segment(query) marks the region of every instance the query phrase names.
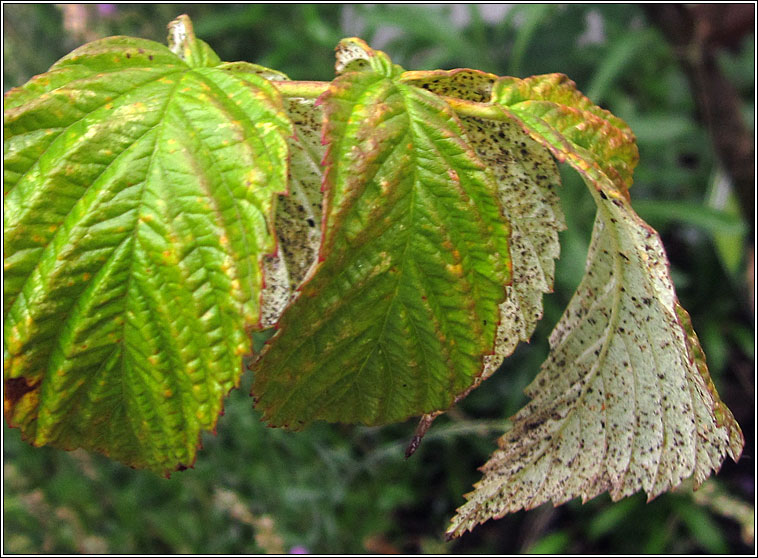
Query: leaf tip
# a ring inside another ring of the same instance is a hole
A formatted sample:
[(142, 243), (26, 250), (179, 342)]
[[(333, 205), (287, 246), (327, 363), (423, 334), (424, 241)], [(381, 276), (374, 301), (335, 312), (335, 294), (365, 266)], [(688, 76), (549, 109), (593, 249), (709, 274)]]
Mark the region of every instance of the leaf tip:
[(349, 37), (341, 40), (335, 48), (335, 54), (336, 58), (335, 65), (335, 71), (338, 75), (344, 73), (352, 65), (361, 67), (365, 65), (374, 54), (373, 50), (366, 42), (359, 38), (355, 37)]
[(191, 20), (187, 14), (181, 14), (167, 25), (169, 33), (167, 42), (170, 50), (179, 57), (184, 58), (184, 49), (187, 44), (195, 40), (194, 30)]
[(168, 24), (168, 30), (169, 32), (167, 42), (170, 51), (191, 67), (213, 67), (221, 64), (221, 60), (209, 46), (203, 41), (196, 38), (192, 22), (188, 15), (182, 14)]

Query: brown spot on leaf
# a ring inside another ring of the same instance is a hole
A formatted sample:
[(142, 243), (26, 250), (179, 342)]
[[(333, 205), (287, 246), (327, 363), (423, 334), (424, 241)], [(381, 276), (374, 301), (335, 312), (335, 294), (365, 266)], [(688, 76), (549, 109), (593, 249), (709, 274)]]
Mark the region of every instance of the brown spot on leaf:
[(28, 383), (26, 377), (19, 377), (17, 378), (9, 378), (5, 380), (4, 387), (5, 399), (6, 405), (14, 406), (23, 396), (30, 392), (35, 390), (40, 384), (39, 380), (31, 384)]

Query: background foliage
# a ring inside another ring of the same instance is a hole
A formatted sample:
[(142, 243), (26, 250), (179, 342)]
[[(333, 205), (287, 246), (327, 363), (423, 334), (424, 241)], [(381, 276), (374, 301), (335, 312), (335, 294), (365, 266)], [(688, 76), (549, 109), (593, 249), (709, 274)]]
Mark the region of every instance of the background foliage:
[[(753, 547), (754, 453), (754, 325), (752, 270), (753, 225), (744, 217), (727, 175), (720, 167), (685, 74), (670, 45), (638, 5), (415, 6), (411, 5), (196, 5), (185, 6), (197, 33), (225, 60), (246, 60), (281, 70), (294, 79), (332, 79), (334, 46), (344, 36), (358, 35), (408, 69), (470, 67), (504, 75), (524, 76), (556, 71), (568, 74), (591, 99), (627, 121), (638, 137), (641, 159), (632, 193), (635, 210), (662, 233), (679, 296), (701, 338), (714, 382), (745, 432), (746, 444), (741, 464), (726, 462), (721, 472), (694, 495), (688, 487), (647, 504), (641, 494), (612, 505), (607, 495), (581, 506), (577, 501), (559, 508), (545, 506), (488, 523), (451, 544), (441, 542), (448, 519), (479, 476), (476, 467), (484, 463), (509, 417), (525, 403), (522, 388), (534, 377), (547, 353), (547, 338), (582, 275), (595, 205), (577, 176), (565, 170), (561, 198), (569, 229), (561, 235), (562, 255), (557, 265), (555, 294), (545, 297), (545, 316), (529, 345), (520, 347), (497, 374), (434, 425), (411, 460), (402, 458), (416, 421), (380, 428), (316, 424), (298, 434), (264, 427), (248, 396), (250, 376), (228, 397), (216, 436), (205, 436), (195, 468), (164, 479), (85, 453), (32, 448), (21, 442), (18, 431), (4, 427), (4, 552), (233, 553), (280, 552), (349, 553), (353, 552), (626, 553), (750, 552)], [(165, 42), (165, 25), (179, 13), (176, 5), (5, 5), (4, 10), (4, 90), (22, 83), (80, 44), (103, 36), (125, 34)], [(753, 134), (754, 38), (751, 32), (730, 48), (717, 51), (719, 66), (739, 95), (745, 123)]]

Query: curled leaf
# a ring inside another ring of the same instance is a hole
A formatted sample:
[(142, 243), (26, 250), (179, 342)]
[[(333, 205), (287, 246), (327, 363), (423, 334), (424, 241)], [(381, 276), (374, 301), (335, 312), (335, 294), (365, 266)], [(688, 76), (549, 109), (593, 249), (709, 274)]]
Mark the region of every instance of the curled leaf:
[(586, 181), (598, 207), (585, 276), (550, 339), (551, 351), (538, 376), (526, 390), (532, 401), (512, 418), (514, 425), (499, 441), (499, 448), (482, 468), (484, 475), (452, 521), (447, 537), (459, 536), (477, 524), (520, 509), (530, 509), (550, 500), (557, 505), (579, 496), (585, 501), (607, 491), (615, 501), (643, 489), (651, 499), (694, 475), (697, 485), (720, 467), (726, 454), (738, 460), (745, 441), (735, 419), (719, 398), (707, 372), (704, 357), (688, 317), (676, 299), (663, 246), (657, 234), (636, 215), (628, 201), (628, 189), (637, 151), (626, 125), (572, 91), (564, 79), (548, 76), (525, 82), (506, 77), (494, 87), (494, 102), (503, 109), (503, 116), (519, 123), (532, 137), (575, 168)]

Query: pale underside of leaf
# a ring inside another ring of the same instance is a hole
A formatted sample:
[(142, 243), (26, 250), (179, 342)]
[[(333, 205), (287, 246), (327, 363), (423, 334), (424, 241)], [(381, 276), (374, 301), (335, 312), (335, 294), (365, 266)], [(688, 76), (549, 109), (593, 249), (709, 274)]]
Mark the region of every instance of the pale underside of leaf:
[[(259, 329), (266, 329), (274, 326), (316, 259), (321, 238), (320, 227), (321, 219), (323, 170), (321, 166), (325, 151), (321, 141), (321, 123), (323, 111), (315, 105), (315, 100), (293, 97), (284, 101), (286, 114), (293, 126), (294, 134), (287, 139), (289, 156), (287, 193), (278, 197), (275, 224), (277, 246), (274, 253), (265, 255), (263, 260), (264, 286), (261, 292), (261, 315)], [(229, 62), (219, 65), (220, 69), (233, 72), (238, 75), (253, 74), (272, 81), (290, 80), (285, 74), (259, 65), (246, 62)]]
[(116, 37), (92, 43), (74, 51), (32, 84), (33, 97), (18, 89), (6, 96), (5, 132), (6, 162), (10, 175), (5, 202), (5, 352), (6, 417), (32, 444), (94, 449), (126, 463), (165, 473), (193, 462), (201, 430), (214, 428), (225, 394), (239, 381), (241, 355), (250, 350), (245, 328), (258, 323), (262, 257), (276, 246), (271, 230), (275, 195), (286, 188), (286, 139), (292, 133), (276, 90), (263, 79), (212, 68), (190, 68), (160, 44)]
[(214, 67), (219, 65), (221, 61), (217, 54), (203, 41), (196, 38), (191, 19), (184, 13), (168, 24), (168, 49), (192, 67)]
[(559, 161), (567, 163), (589, 179), (588, 184), (599, 190), (604, 189), (628, 198), (628, 189), (631, 185), (633, 170), (640, 158), (634, 136), (627, 124), (607, 111), (596, 106), (576, 89), (574, 83), (562, 74), (547, 74), (522, 80), (508, 77), (500, 78), (493, 87), (492, 104), (501, 107), (508, 118), (520, 123), (526, 132), (549, 149)]
[(498, 183), (498, 192), (505, 216), (511, 224), (510, 248), (513, 265), (513, 281), (507, 288), (507, 298), (500, 306), (500, 316), (494, 354), (486, 357), (482, 380), (490, 376), (513, 351), (519, 342), (529, 340), (538, 322), (542, 317), (542, 295), (553, 291), (554, 263), (560, 252), (558, 233), (566, 228), (556, 190), (560, 180), (555, 163), (549, 152), (525, 135), (517, 124), (510, 122), (498, 122), (481, 119), (467, 118), (462, 120), (469, 137), (478, 154), (494, 172)]
[[(298, 428), (315, 419), (374, 424), (394, 421), (451, 405), (454, 395), (466, 388), (480, 372), (483, 354), (492, 350), (498, 302), (502, 301), (507, 275), (507, 233), (494, 200), (494, 182), (472, 150), (461, 138), (463, 132), (449, 107), (433, 95), (370, 73), (347, 72), (335, 81), (326, 100), (329, 145), (324, 230), (318, 264), (280, 320), (279, 329), (255, 367), (254, 393), (268, 423)], [(394, 71), (385, 58), (381, 70)]]
[(463, 68), (452, 70), (413, 71), (405, 71), (399, 78), (402, 82), (431, 91), (439, 95), (478, 102), (490, 102), (493, 86), (498, 81), (498, 76), (481, 71)]
[(738, 425), (716, 394), (706, 372), (699, 369), (695, 354), (688, 350), (681, 310), (675, 298), (662, 245), (657, 234), (638, 218), (625, 200), (600, 197), (600, 207), (588, 259), (587, 273), (551, 338), (551, 353), (538, 376), (526, 390), (532, 401), (513, 418), (514, 427), (499, 440), (500, 447), (482, 469), (484, 476), (454, 519), (448, 534), (456, 536), (487, 519), (552, 501), (556, 505), (581, 496), (584, 502), (608, 490), (615, 501), (643, 489), (651, 499), (694, 475), (697, 485), (720, 467), (726, 452), (737, 460), (743, 443)]
[(287, 112), (294, 125), (295, 135), (288, 140), (290, 157), (288, 195), (279, 197), (275, 225), (277, 237), (277, 252), (264, 260), (265, 286), (262, 293), (261, 324), (264, 328), (275, 326), (285, 307), (291, 302), (297, 288), (305, 278), (308, 271), (316, 261), (321, 238), (322, 200), (321, 186), (323, 179), (323, 169), (321, 165), (325, 151), (321, 141), (321, 107), (314, 107), (314, 100), (292, 98), (286, 101)]
[[(628, 201), (627, 182), (636, 159), (636, 147), (625, 144), (634, 139), (624, 124), (614, 130), (608, 127), (617, 120), (598, 108), (592, 109), (585, 98), (567, 93), (564, 80), (559, 80), (558, 99), (578, 99), (582, 113), (550, 99), (550, 86), (535, 93), (541, 104), (531, 114), (529, 102), (516, 97), (518, 108), (503, 113), (524, 127), (525, 131), (582, 174), (599, 206), (584, 279), (551, 337), (551, 352), (538, 376), (525, 391), (532, 401), (513, 418), (514, 426), (499, 441), (500, 447), (482, 469), (484, 476), (454, 519), (447, 536), (458, 536), (485, 520), (552, 501), (556, 506), (580, 495), (585, 501), (607, 490), (615, 501), (643, 489), (651, 499), (694, 475), (697, 486), (720, 466), (727, 452), (736, 461), (744, 443), (741, 431), (710, 381), (702, 353), (688, 317), (676, 299), (660, 237), (635, 214)], [(499, 85), (494, 100), (509, 99)], [(518, 80), (503, 78), (516, 87), (524, 85)], [(593, 126), (609, 132), (599, 136)]]
[[(631, 185), (633, 172), (639, 157), (634, 135), (628, 125), (621, 119), (596, 105), (576, 89), (576, 84), (565, 75), (556, 73), (523, 78), (501, 77), (493, 87), (493, 102), (506, 107), (521, 116), (530, 117), (529, 125), (534, 127), (534, 131), (544, 135), (545, 139), (553, 139), (560, 143), (563, 154), (580, 151), (585, 162), (602, 169), (604, 175), (619, 188), (627, 188)], [(551, 135), (550, 131), (559, 133), (559, 137)]]
[(352, 37), (340, 41), (335, 49), (335, 71), (336, 75), (340, 75), (348, 71), (360, 71), (370, 68), (370, 59), (375, 55), (375, 51), (368, 46), (362, 39)]

